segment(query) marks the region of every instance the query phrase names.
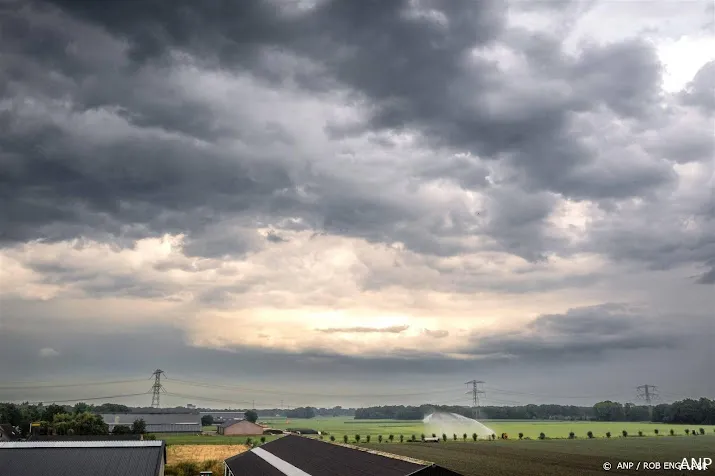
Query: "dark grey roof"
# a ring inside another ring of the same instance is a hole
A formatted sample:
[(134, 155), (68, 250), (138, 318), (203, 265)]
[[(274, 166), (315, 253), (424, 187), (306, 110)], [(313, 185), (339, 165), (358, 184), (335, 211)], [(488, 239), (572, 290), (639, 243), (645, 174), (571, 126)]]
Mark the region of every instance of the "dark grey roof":
[(164, 442), (160, 441), (86, 441), (84, 442), (28, 442), (0, 443), (0, 473), (4, 476), (98, 476), (159, 476), (162, 463), (167, 460)]
[(248, 452), (237, 455), (226, 460), (225, 463), (235, 476), (246, 474), (282, 474), (275, 472), (276, 467), (264, 457), (268, 452), (271, 459), (279, 458), (278, 464), (286, 463), (312, 476), (363, 476), (367, 474), (374, 476), (385, 476), (430, 475), (460, 476), (459, 474), (427, 462), (419, 462), (407, 461), (397, 456), (392, 457), (321, 441), (306, 437), (289, 435), (268, 443)]
[(124, 435), (32, 435), (27, 438), (28, 441), (137, 441), (142, 440), (142, 435), (136, 434), (128, 434)]

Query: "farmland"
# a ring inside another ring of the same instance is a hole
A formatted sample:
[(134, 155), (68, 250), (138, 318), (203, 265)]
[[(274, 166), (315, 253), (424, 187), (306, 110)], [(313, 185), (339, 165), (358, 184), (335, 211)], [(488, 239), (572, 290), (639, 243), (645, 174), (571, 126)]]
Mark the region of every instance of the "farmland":
[[(487, 475), (493, 476), (522, 475), (540, 475), (559, 476), (604, 474), (603, 465), (607, 461), (614, 465), (611, 472), (619, 474), (638, 474), (634, 469), (630, 472), (617, 470), (615, 465), (619, 462), (634, 461), (646, 461), (651, 462), (680, 461), (684, 458), (713, 457), (715, 453), (715, 436), (710, 436), (696, 437), (621, 438), (590, 440), (544, 440), (518, 441), (450, 442), (446, 444), (413, 443), (405, 444), (363, 444), (366, 448), (389, 452), (433, 462), (468, 476)], [(654, 471), (647, 474), (689, 474), (676, 471)], [(715, 472), (712, 466), (704, 475)]]

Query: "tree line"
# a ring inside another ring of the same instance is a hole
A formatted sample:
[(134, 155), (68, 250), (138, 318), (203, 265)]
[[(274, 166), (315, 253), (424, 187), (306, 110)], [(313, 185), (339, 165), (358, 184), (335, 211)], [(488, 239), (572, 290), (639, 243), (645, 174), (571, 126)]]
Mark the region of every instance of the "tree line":
[[(109, 426), (103, 420), (99, 413), (130, 413), (129, 407), (113, 404), (106, 404), (95, 406), (80, 402), (73, 406), (33, 404), (25, 402), (21, 404), (7, 403), (0, 403), (0, 423), (7, 423), (18, 429), (23, 437), (27, 437), (31, 430), (31, 424), (35, 424), (32, 431), (37, 434), (44, 435), (110, 435)], [(146, 430), (145, 422), (140, 419), (134, 421), (131, 426), (125, 425), (115, 425), (111, 434), (144, 434)]]
[[(667, 423), (700, 424), (715, 424), (715, 400), (701, 398), (698, 400), (686, 399), (668, 404), (655, 405), (651, 410), (648, 406), (608, 401), (599, 402), (590, 407), (582, 406), (549, 404), (537, 405), (533, 404), (520, 406), (483, 406), (478, 410), (481, 419), (537, 420), (563, 420), (624, 421), (649, 421)], [(469, 406), (425, 405), (415, 406), (396, 405), (361, 408), (355, 409), (355, 419), (375, 419), (418, 420), (435, 411), (453, 413), (470, 418), (474, 418), (474, 410)]]

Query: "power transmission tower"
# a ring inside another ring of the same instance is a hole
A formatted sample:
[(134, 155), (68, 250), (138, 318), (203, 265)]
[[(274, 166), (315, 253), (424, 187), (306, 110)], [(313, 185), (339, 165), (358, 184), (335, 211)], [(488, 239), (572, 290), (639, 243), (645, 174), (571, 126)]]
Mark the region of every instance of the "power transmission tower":
[(480, 408), (479, 395), (484, 394), (485, 396), (485, 391), (479, 389), (478, 385), (486, 382), (483, 381), (472, 380), (464, 383), (472, 386), (472, 389), (465, 393), (472, 394), (472, 403), (474, 414), (474, 419), (477, 420), (480, 418)]
[(649, 410), (649, 416), (652, 421), (652, 414), (653, 410), (652, 405), (652, 400), (658, 397), (657, 392), (657, 387), (655, 386), (646, 384), (637, 387), (638, 393), (639, 398), (645, 400)]
[(165, 374), (163, 370), (157, 369), (152, 375), (156, 379), (152, 387), (152, 399), (151, 408), (160, 408), (160, 395), (162, 391), (165, 392), (165, 390), (161, 382), (161, 376)]

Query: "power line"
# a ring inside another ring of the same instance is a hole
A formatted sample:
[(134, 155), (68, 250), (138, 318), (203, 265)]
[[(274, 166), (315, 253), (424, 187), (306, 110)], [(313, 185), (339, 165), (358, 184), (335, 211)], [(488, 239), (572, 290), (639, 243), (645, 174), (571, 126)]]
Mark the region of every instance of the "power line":
[(272, 390), (252, 388), (240, 386), (205, 383), (172, 378), (167, 380), (193, 386), (209, 388), (221, 388), (251, 392), (292, 396), (308, 396), (331, 397), (357, 398), (366, 397), (398, 397), (415, 396), (448, 393), (453, 393), (455, 389), (451, 388), (419, 392), (405, 393), (381, 394), (369, 393), (365, 394), (347, 393), (341, 394), (319, 393), (300, 392), (280, 390)]
[(90, 382), (67, 383), (57, 384), (39, 385), (27, 386), (0, 386), (0, 390), (30, 390), (35, 389), (58, 388), (63, 388), (81, 386), (93, 386), (117, 384), (141, 382), (146, 380), (132, 379), (134, 380), (122, 380), (110, 381)]
[[(52, 400), (53, 404), (59, 403), (80, 402), (102, 400), (119, 398), (139, 396), (147, 395), (150, 392), (142, 392), (144, 393), (129, 394), (117, 395), (97, 397), (85, 398), (75, 398), (64, 400)], [(46, 402), (39, 401), (37, 402), (27, 402), (33, 405), (38, 405)]]

